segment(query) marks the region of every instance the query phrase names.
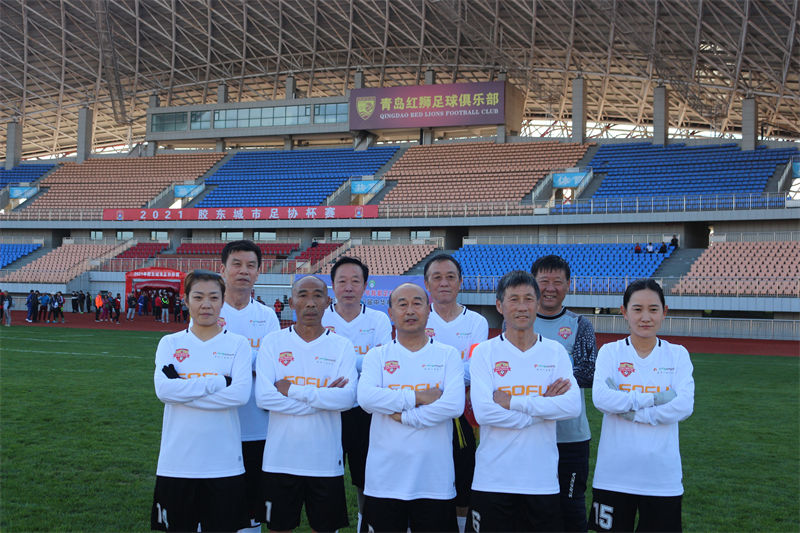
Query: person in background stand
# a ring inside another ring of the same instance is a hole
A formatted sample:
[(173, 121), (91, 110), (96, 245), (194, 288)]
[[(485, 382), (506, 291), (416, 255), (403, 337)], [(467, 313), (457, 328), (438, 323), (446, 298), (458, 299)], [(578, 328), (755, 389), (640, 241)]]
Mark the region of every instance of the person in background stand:
[[(563, 303), (570, 286), (571, 271), (568, 262), (554, 254), (537, 259), (530, 269), (541, 291), (534, 330), (545, 338), (558, 342), (565, 348), (570, 357), (573, 374), (579, 387), (583, 389), (591, 387), (593, 381), (597, 351), (594, 328), (589, 320), (563, 307)], [(560, 507), (564, 531), (587, 531), (585, 493), (589, 470), (590, 441), (591, 435), (586, 411), (584, 390), (580, 390), (581, 411), (578, 417), (566, 420), (561, 420), (556, 423), (559, 458), (558, 463), (558, 474), (560, 486)]]
[(670, 244), (674, 249), (675, 252), (677, 250), (679, 246), (679, 242), (676, 234), (673, 234)]

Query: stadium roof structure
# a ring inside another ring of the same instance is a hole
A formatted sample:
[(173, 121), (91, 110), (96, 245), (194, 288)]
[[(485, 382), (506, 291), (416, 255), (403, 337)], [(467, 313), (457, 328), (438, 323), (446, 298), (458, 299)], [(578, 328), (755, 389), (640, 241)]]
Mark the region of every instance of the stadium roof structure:
[[(588, 136), (603, 136), (617, 124), (629, 125), (629, 137), (645, 137), (653, 121), (652, 89), (662, 83), (670, 93), (669, 125), (674, 136), (691, 137), (703, 131), (725, 137), (742, 131), (742, 98), (756, 97), (763, 136), (774, 139), (800, 139), (800, 43), (797, 39), (799, 0), (0, 0), (0, 123), (18, 120), (24, 125), (22, 154), (25, 158), (69, 153), (76, 148), (79, 109), (85, 105), (94, 110), (93, 148), (134, 144), (144, 139), (147, 98), (156, 93), (166, 105), (214, 103), (219, 82), (228, 83), (230, 100), (243, 102), (283, 98), (286, 76), (294, 75), (299, 96), (339, 96), (353, 86), (354, 72), (362, 70), (366, 87), (422, 84), (426, 70), (433, 70), (439, 83), (495, 80), (502, 73), (525, 94), (524, 120), (550, 122), (552, 135), (569, 135), (571, 110), (571, 82), (577, 75), (585, 79), (587, 121), (596, 125)], [(0, 130), (0, 158), (4, 157), (6, 128)]]

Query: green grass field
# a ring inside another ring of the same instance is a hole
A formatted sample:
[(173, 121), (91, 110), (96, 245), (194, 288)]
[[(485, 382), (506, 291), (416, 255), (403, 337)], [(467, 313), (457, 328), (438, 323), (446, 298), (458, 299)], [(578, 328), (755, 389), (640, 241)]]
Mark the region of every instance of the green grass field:
[[(162, 405), (155, 397), (152, 380), (154, 350), (161, 334), (18, 326), (0, 329), (0, 530), (5, 532), (38, 531), (149, 531), (149, 515), (160, 436)], [(693, 354), (697, 387), (694, 415), (681, 425), (681, 445), (684, 469), (684, 526), (687, 531), (797, 531), (800, 516), (800, 358)], [(590, 406), (590, 419), (594, 436), (591, 461), (593, 467), (601, 416)], [(348, 483), (351, 523), (355, 526), (355, 492)]]

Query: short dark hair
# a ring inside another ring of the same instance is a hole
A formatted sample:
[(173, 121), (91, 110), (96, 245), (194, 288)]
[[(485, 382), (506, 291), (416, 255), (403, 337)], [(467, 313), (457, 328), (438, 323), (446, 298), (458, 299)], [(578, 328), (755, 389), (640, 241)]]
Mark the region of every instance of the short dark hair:
[(533, 287), (538, 301), (540, 297), (540, 290), (535, 278), (531, 273), (521, 270), (515, 270), (506, 274), (499, 280), (496, 292), (496, 299), (499, 301), (503, 301), (506, 290), (510, 287), (515, 287), (525, 285)]
[(331, 281), (333, 282), (335, 278), (338, 268), (343, 265), (349, 264), (353, 264), (361, 268), (363, 275), (363, 281), (367, 282), (369, 270), (367, 266), (358, 259), (353, 257), (345, 256), (341, 256), (335, 263), (331, 270)]
[(531, 272), (535, 278), (539, 272), (549, 272), (561, 270), (564, 272), (567, 280), (571, 280), (571, 271), (568, 262), (558, 255), (546, 255), (535, 260), (531, 267)]
[(184, 279), (184, 292), (187, 296), (189, 294), (194, 283), (201, 281), (215, 281), (220, 285), (221, 293), (224, 299), (225, 291), (225, 284), (220, 274), (207, 270), (198, 270), (191, 271)]
[(226, 264), (228, 258), (231, 253), (241, 251), (248, 252), (252, 252), (256, 254), (258, 267), (260, 268), (262, 263), (262, 252), (259, 246), (250, 240), (244, 239), (245, 240), (240, 240), (228, 242), (223, 248), (221, 255), (221, 260), (223, 264)]
[(626, 309), (631, 298), (634, 293), (643, 290), (652, 290), (658, 294), (662, 307), (666, 307), (665, 298), (662, 287), (652, 278), (648, 278), (646, 279), (638, 279), (630, 283), (626, 289), (623, 296), (623, 305)]
[(423, 278), (427, 280), (427, 274), (430, 267), (433, 263), (441, 261), (449, 261), (453, 263), (456, 267), (458, 272), (459, 279), (463, 278), (462, 277), (462, 269), (460, 264), (453, 256), (449, 254), (442, 253), (433, 257), (426, 262), (424, 266), (423, 274)]

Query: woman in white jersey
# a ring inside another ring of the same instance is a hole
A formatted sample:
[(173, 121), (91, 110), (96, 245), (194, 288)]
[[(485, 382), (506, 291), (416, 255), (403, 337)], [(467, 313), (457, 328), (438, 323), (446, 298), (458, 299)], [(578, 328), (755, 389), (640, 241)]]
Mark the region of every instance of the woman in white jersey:
[(683, 346), (671, 344), (656, 337), (667, 312), (662, 288), (653, 279), (641, 279), (630, 284), (625, 291), (621, 311), (629, 325), (630, 337), (605, 345), (598, 351), (592, 394), (594, 404), (604, 414), (594, 477), (590, 528), (597, 531), (633, 531), (637, 511), (639, 517), (637, 531), (681, 531), (682, 473), (679, 445), (678, 423), (692, 415), (694, 399), (693, 367), (688, 352)]
[(157, 397), (165, 404), (155, 490), (151, 515), (151, 529), (167, 531), (234, 531), (250, 525), (245, 496), (245, 482), (238, 408), (249, 400), (251, 385), (251, 349), (248, 339), (223, 329), (218, 323), (224, 298), (225, 286), (219, 274), (206, 271), (194, 271), (185, 278), (185, 293), (193, 324), (187, 329), (162, 337), (156, 353), (154, 380)]

